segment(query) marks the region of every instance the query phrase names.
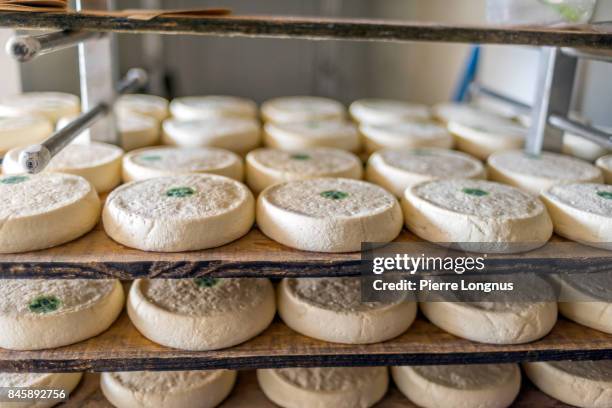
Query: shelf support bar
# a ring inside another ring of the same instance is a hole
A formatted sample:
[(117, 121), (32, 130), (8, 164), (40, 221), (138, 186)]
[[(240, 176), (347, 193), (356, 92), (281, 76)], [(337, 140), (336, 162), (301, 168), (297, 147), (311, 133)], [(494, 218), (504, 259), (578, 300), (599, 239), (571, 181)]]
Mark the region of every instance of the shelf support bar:
[(82, 42), (93, 39), (99, 39), (104, 37), (105, 33), (73, 30), (66, 30), (37, 35), (28, 35), (14, 36), (10, 38), (6, 45), (6, 53), (19, 62), (28, 62), (41, 55), (43, 55), (74, 46)]
[(605, 148), (612, 150), (612, 134), (603, 131), (564, 117), (554, 114), (549, 117), (549, 124), (558, 129), (580, 136), (597, 144)]
[(474, 81), (470, 86), (470, 95), (483, 95), (490, 98), (497, 100), (509, 106), (516, 112), (520, 114), (530, 114), (532, 110), (531, 106), (506, 95), (484, 86)]

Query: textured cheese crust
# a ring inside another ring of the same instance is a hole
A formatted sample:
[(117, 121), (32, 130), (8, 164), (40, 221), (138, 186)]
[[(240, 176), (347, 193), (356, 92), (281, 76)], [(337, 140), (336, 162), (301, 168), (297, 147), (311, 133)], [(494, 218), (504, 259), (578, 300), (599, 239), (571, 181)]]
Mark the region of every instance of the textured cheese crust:
[(4, 280), (0, 288), (0, 328), (0, 347), (16, 350), (35, 350), (59, 347), (75, 343), (95, 336), (106, 330), (115, 320), (121, 311), (124, 303), (124, 292), (119, 280), (43, 280)]
[(420, 407), (429, 408), (445, 408), (453, 406), (481, 408), (500, 408), (509, 407), (518, 395), (521, 385), (521, 376), (519, 366), (515, 364), (481, 364), (477, 365), (411, 366), (392, 367), (391, 371), (394, 381), (404, 395)]
[(453, 148), (453, 139), (449, 132), (442, 126), (436, 123), (427, 121), (417, 122), (418, 121), (406, 122), (374, 125), (368, 124), (360, 126), (360, 131), (364, 138), (365, 152), (372, 153), (385, 148), (394, 149), (402, 149), (424, 147)]
[(339, 149), (327, 148), (317, 148), (307, 149), (291, 152), (275, 149), (262, 148), (250, 152), (246, 158), (246, 175), (247, 183), (253, 192), (257, 194), (272, 185), (287, 181), (323, 177), (332, 177), (361, 179), (363, 171), (361, 162), (355, 155)]
[(360, 251), (362, 242), (390, 242), (398, 236), (402, 227), (402, 216), (401, 209), (395, 197), (383, 189), (370, 183), (348, 179), (322, 178), (298, 181), (292, 181), (272, 186), (263, 191), (258, 197), (257, 210), (257, 223), (262, 232), (274, 240), (288, 246), (303, 250), (321, 252), (345, 252)]
[(327, 120), (323, 121), (315, 121), (288, 123), (267, 123), (264, 128), (264, 144), (267, 146), (289, 151), (319, 147), (327, 147), (336, 148), (353, 152), (359, 152), (361, 148), (361, 144), (357, 128), (351, 123), (338, 120)]
[(158, 178), (132, 182), (119, 187), (108, 196), (103, 212), (104, 228), (108, 235), (116, 241), (127, 246), (147, 251), (176, 252), (205, 249), (224, 245), (241, 237), (249, 231), (254, 221), (254, 197), (245, 185), (229, 178), (210, 174), (188, 174), (177, 176)]
[(561, 277), (561, 290), (560, 301), (558, 305), (560, 313), (567, 318), (585, 326), (608, 333), (612, 333), (612, 275), (609, 273), (596, 273), (592, 274), (573, 274)]
[(216, 118), (257, 118), (257, 106), (254, 101), (244, 98), (229, 96), (210, 95), (208, 96), (198, 96), (177, 98), (172, 101), (170, 105), (170, 109), (173, 116), (180, 120), (202, 120)]
[(315, 121), (336, 120), (343, 120), (346, 115), (346, 108), (339, 102), (328, 98), (305, 96), (294, 96), (292, 97), (284, 97), (272, 99), (263, 103), (261, 107), (261, 113), (264, 121), (275, 123), (289, 123)]
[(352, 367), (348, 368), (305, 368), (261, 369), (256, 371), (259, 384), (266, 396), (276, 404), (284, 408), (370, 408), (382, 398), (388, 389), (388, 371), (386, 367)]
[[(10, 387), (48, 389), (64, 390), (70, 394), (78, 385), (82, 377), (82, 373), (18, 373), (0, 373), (0, 387)], [(0, 401), (0, 408), (50, 408), (58, 403), (51, 401), (37, 400), (39, 401), (26, 402), (22, 403), (6, 402)]]
[(591, 408), (607, 408), (612, 406), (612, 360), (604, 360), (602, 361), (575, 361), (541, 362), (524, 363), (523, 367), (528, 378), (543, 392), (558, 400), (576, 407)]
[(80, 100), (77, 96), (70, 94), (58, 92), (29, 92), (24, 94), (10, 96), (0, 101), (0, 117), (7, 116), (11, 117), (20, 116), (38, 116), (46, 118), (55, 124), (62, 117), (78, 114), (80, 111)]
[(100, 383), (102, 391), (106, 398), (116, 407), (145, 408), (177, 408), (182, 407), (205, 408), (213, 408), (219, 405), (230, 393), (235, 383), (237, 372), (229, 370), (213, 370), (211, 371), (185, 371), (151, 372), (150, 371), (102, 373)]
[(236, 345), (255, 337), (269, 326), (276, 312), (274, 289), (270, 281), (266, 279), (225, 279), (202, 278), (198, 279), (164, 280), (136, 280), (130, 291), (127, 308), (129, 316), (134, 325), (144, 336), (157, 343), (174, 348), (199, 351), (220, 349)]
[(125, 155), (123, 159), (122, 174), (124, 182), (160, 177), (171, 176), (188, 173), (210, 173), (228, 177), (239, 181), (243, 181), (243, 168), (242, 159), (234, 153), (223, 149), (211, 148), (191, 148), (156, 147), (135, 150)]
[(0, 156), (12, 148), (25, 147), (31, 144), (39, 143), (51, 135), (53, 131), (53, 127), (50, 121), (45, 118), (31, 116), (33, 117), (23, 117), (4, 118), (0, 118)]
[(279, 315), (290, 328), (304, 335), (329, 342), (352, 344), (367, 344), (385, 341), (398, 336), (408, 329), (415, 319), (417, 308), (415, 302), (406, 300), (389, 304), (361, 302), (361, 278), (321, 278), (319, 279), (283, 279), (278, 289), (278, 303)]
[(508, 150), (518, 149), (523, 146), (526, 133), (526, 128), (514, 121), (488, 112), (481, 112), (477, 114), (473, 113), (469, 113), (464, 116), (455, 118), (447, 124), (448, 129), (455, 139), (456, 147), (460, 150), (483, 160), (493, 153)]
[[(93, 142), (88, 144), (70, 144), (60, 151), (50, 162), (44, 170), (46, 172), (73, 174), (84, 178), (91, 183), (98, 193), (106, 193), (121, 183), (121, 161), (123, 154), (123, 150), (115, 146), (105, 143)], [(19, 157), (23, 149), (12, 149), (4, 158), (2, 171), (6, 174), (19, 174), (24, 172), (19, 161)]]
[(515, 186), (535, 194), (539, 194), (555, 185), (573, 183), (599, 183), (604, 181), (600, 170), (587, 162), (566, 155), (544, 152), (537, 156), (531, 156), (522, 151), (507, 151), (492, 154), (487, 160), (488, 172), (491, 180)]
[(486, 111), (485, 111), (477, 106), (463, 103), (443, 103), (432, 106), (432, 114), (434, 118), (445, 125), (452, 121), (459, 121), (463, 118), (469, 117), (490, 116), (493, 118), (497, 118), (499, 116)]
[(169, 116), (168, 101), (164, 98), (158, 96), (145, 94), (131, 94), (120, 96), (114, 106), (115, 112), (121, 116), (128, 116), (135, 115), (151, 117), (158, 122), (161, 122)]
[(612, 154), (599, 158), (596, 163), (596, 164), (601, 170), (604, 176), (606, 184), (612, 184)]
[(551, 220), (542, 202), (529, 194), (516, 188), (497, 183), (478, 180), (461, 179), (422, 182), (405, 190), (402, 204), (407, 227), (418, 236), (428, 241), (436, 243), (452, 243), (462, 248), (479, 252), (508, 253), (527, 251), (542, 246), (550, 239), (553, 229)]
[[(563, 140), (562, 153), (574, 156), (587, 161), (592, 162), (602, 156), (606, 155), (609, 151), (598, 144), (579, 136), (569, 133), (564, 133)], [(612, 131), (611, 127), (608, 131)]]
[(43, 173), (35, 176), (23, 175), (0, 176), (0, 248), (0, 253), (8, 253), (25, 252), (57, 246), (77, 238), (91, 230), (98, 222), (101, 205), (97, 193), (90, 183), (78, 176), (55, 173)]
[(452, 150), (428, 148), (410, 149), (398, 150), (387, 149), (376, 152), (369, 158), (366, 169), (366, 179), (387, 189), (398, 197), (402, 197), (407, 188), (424, 181), (440, 179), (459, 178), (486, 179), (486, 173), (484, 167), (480, 161), (466, 154)]
[(243, 155), (259, 146), (261, 141), (261, 135), (259, 123), (255, 119), (243, 118), (212, 118), (210, 119), (201, 119), (187, 120), (169, 119), (163, 122), (163, 133), (162, 140), (164, 144), (186, 147), (214, 147), (223, 148), (234, 152)]
[(552, 219), (554, 227), (556, 233), (569, 239), (588, 245), (612, 250), (612, 186), (601, 184), (568, 184), (555, 186), (542, 193), (541, 197), (545, 204)]
[(427, 121), (430, 117), (430, 112), (428, 107), (424, 105), (397, 100), (381, 99), (362, 99), (354, 102), (349, 106), (349, 111), (353, 119), (357, 122), (363, 125), (384, 125), (394, 123), (409, 121)]

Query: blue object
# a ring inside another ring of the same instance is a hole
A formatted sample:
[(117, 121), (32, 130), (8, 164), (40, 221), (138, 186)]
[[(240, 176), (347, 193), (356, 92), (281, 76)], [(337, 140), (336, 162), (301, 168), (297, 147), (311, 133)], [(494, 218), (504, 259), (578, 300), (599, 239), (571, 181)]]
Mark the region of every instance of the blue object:
[(465, 66), (464, 70), (461, 76), (452, 99), (455, 102), (466, 102), (469, 96), (469, 89), (470, 85), (475, 79), (477, 75), (480, 57), (480, 45), (473, 45), (470, 50)]

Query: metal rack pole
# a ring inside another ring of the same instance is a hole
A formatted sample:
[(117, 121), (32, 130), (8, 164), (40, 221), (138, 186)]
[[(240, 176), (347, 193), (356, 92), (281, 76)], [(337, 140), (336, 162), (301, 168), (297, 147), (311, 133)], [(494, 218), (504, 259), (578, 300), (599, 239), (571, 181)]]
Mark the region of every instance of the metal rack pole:
[(30, 61), (39, 56), (74, 46), (82, 42), (93, 39), (102, 39), (106, 34), (99, 32), (91, 32), (81, 31), (65, 30), (37, 35), (26, 35), (14, 36), (10, 38), (6, 45), (6, 53), (18, 61), (23, 62)]

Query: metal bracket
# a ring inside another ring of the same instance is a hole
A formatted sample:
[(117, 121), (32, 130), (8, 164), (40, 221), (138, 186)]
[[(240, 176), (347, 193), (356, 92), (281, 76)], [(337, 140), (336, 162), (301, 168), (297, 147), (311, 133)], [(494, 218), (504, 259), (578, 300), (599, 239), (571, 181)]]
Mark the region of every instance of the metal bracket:
[(96, 39), (104, 37), (105, 33), (81, 31), (66, 30), (37, 35), (12, 36), (6, 44), (6, 52), (15, 59), (20, 62), (27, 62), (39, 56), (70, 47), (91, 39)]

